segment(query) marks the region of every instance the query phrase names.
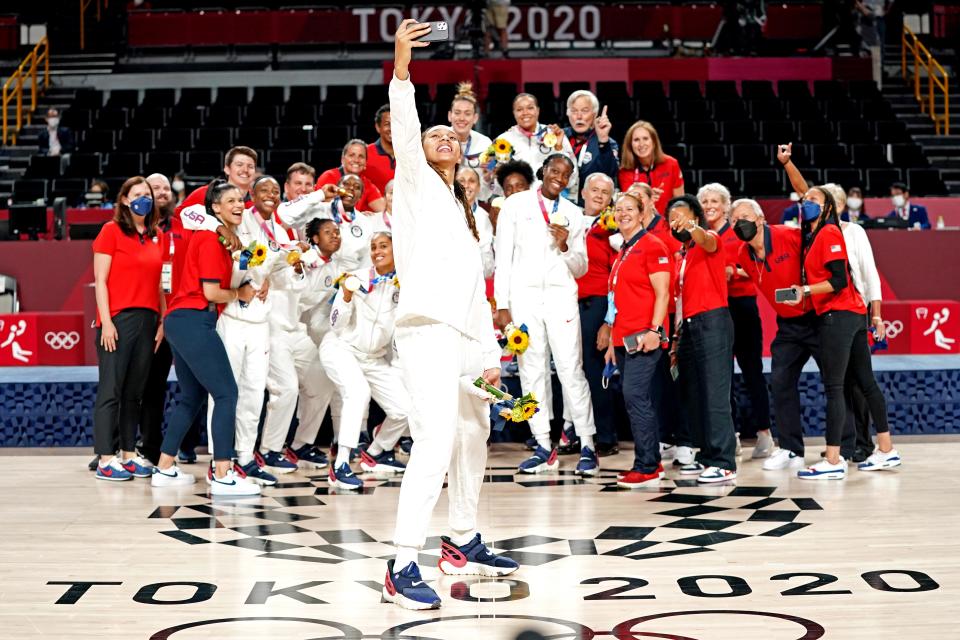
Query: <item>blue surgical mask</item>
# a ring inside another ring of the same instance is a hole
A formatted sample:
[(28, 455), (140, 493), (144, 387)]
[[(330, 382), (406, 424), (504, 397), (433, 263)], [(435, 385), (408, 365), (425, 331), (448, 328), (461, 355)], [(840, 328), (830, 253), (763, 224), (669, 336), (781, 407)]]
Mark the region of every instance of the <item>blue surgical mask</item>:
[(816, 219), (821, 215), (822, 209), (818, 203), (808, 200), (803, 202), (800, 204), (801, 216), (804, 221), (812, 221)]
[(153, 199), (148, 196), (142, 196), (130, 202), (129, 208), (133, 214), (143, 217), (149, 214), (153, 208)]

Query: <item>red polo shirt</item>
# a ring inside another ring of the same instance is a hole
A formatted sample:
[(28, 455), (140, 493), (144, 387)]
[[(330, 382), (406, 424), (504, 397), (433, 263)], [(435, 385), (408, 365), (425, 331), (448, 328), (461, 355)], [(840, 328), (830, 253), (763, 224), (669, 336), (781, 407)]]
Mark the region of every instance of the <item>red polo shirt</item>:
[(617, 311), (612, 331), (613, 346), (623, 346), (624, 337), (652, 327), (652, 316), (656, 300), (656, 295), (649, 276), (654, 273), (670, 273), (672, 269), (672, 260), (664, 243), (648, 232), (641, 231), (640, 236), (632, 246), (625, 245), (618, 256), (612, 268), (609, 283), (610, 288), (614, 293), (614, 302)]
[(668, 250), (669, 255), (671, 259), (671, 279), (670, 288), (671, 294), (668, 309), (668, 314), (675, 314), (676, 310), (676, 301), (673, 293), (676, 288), (676, 266), (680, 262), (676, 259), (676, 255), (682, 251), (682, 245), (672, 234), (666, 219), (659, 215), (654, 215), (646, 230), (664, 243)]
[(384, 149), (379, 138), (376, 142), (372, 143), (367, 146), (367, 164), (363, 175), (368, 178), (379, 189), (381, 193), (385, 191), (386, 184), (394, 178), (396, 162), (394, 157), (391, 157)]
[[(157, 236), (151, 238), (135, 233), (131, 235), (125, 234), (115, 222), (109, 221), (101, 229), (92, 246), (94, 253), (110, 255), (112, 259), (107, 281), (111, 318), (126, 309), (139, 308), (160, 312), (160, 278), (163, 259), (162, 247), (165, 243), (163, 232), (158, 230)], [(97, 325), (101, 323), (98, 310)]]
[(722, 242), (728, 264), (733, 270), (733, 275), (728, 282), (728, 297), (755, 297), (757, 293), (756, 288), (749, 277), (738, 275), (737, 270), (740, 265), (739, 252), (740, 246), (745, 243), (736, 236), (731, 225), (727, 222), (718, 232)]
[[(835, 224), (824, 224), (814, 235), (811, 246), (807, 250), (803, 260), (803, 266), (806, 276), (806, 283), (812, 285), (828, 280), (832, 273), (826, 268), (826, 264), (838, 260), (848, 261), (842, 230)], [(816, 315), (822, 315), (831, 311), (848, 311), (860, 314), (866, 314), (866, 308), (862, 298), (853, 286), (848, 267), (847, 285), (841, 290), (831, 293), (811, 296)]]
[[(217, 282), (222, 289), (229, 289), (232, 272), (232, 259), (228, 251), (220, 244), (218, 234), (208, 231), (196, 231), (189, 242), (177, 291), (168, 309), (168, 313), (176, 309), (206, 309), (209, 303), (203, 292), (203, 282)], [(217, 314), (221, 312), (224, 305), (217, 304)]]
[[(359, 201), (355, 206), (356, 210), (363, 212), (371, 211), (369, 203), (383, 198), (382, 193), (378, 187), (364, 174), (360, 176), (363, 183), (363, 192)], [(315, 190), (319, 190), (323, 186), (327, 184), (338, 184), (344, 174), (341, 167), (337, 167), (326, 171), (320, 175), (315, 186)]]
[(695, 242), (687, 251), (679, 269), (678, 280), (679, 290), (678, 295), (682, 296), (682, 317), (686, 319), (711, 310), (728, 306), (727, 298), (728, 294), (725, 269), (727, 264), (725, 252), (716, 232), (709, 230), (705, 232), (717, 238), (718, 248), (713, 253), (709, 253)]
[(177, 291), (186, 257), (190, 239), (194, 232), (183, 227), (179, 214), (175, 213), (170, 219), (167, 231), (164, 236), (165, 241), (162, 250), (163, 262), (172, 262), (171, 287), (171, 293), (165, 295), (167, 307), (169, 307)]
[(801, 260), (801, 233), (799, 229), (780, 225), (764, 225), (764, 235), (765, 257), (761, 261), (748, 243), (742, 243), (738, 251), (739, 262), (759, 291), (768, 301), (780, 318), (795, 318), (803, 315), (810, 309), (800, 305), (793, 306), (775, 302), (775, 290), (790, 287), (800, 282)]
[(648, 183), (651, 187), (662, 189), (662, 194), (655, 204), (657, 211), (663, 215), (667, 202), (673, 198), (674, 189), (684, 186), (684, 181), (678, 161), (670, 155), (664, 155), (664, 161), (656, 165), (648, 172), (639, 166), (633, 169), (620, 169), (618, 177), (621, 191), (627, 191), (630, 185), (636, 182)]
[(586, 247), (588, 262), (588, 271), (577, 280), (579, 299), (595, 296), (606, 296), (608, 291), (608, 282), (612, 266), (618, 253), (610, 246), (610, 233), (595, 223), (587, 230), (586, 241)]

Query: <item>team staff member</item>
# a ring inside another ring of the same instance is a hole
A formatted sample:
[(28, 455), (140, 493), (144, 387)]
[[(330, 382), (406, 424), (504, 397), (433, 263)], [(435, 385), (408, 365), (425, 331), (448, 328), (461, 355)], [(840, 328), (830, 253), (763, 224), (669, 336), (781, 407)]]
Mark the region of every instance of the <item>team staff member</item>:
[[(437, 500), (448, 477), (451, 537), (442, 539), (441, 571), (496, 576), (510, 574), (520, 566), (514, 560), (490, 553), (477, 530), (477, 511), (486, 462), (486, 442), (490, 429), (488, 404), (465, 386), (481, 375), (488, 384), (499, 385), (501, 351), (490, 329), (490, 310), (486, 298), (476, 226), (459, 184), (453, 178), (462, 153), (452, 128), (434, 125), (422, 134), (408, 68), (413, 48), (430, 45), (416, 40), (428, 33), (430, 26), (404, 19), (396, 33), (394, 75), (389, 87), (397, 158), (394, 210), (396, 232), (395, 255), (403, 290), (397, 311), (396, 345), (406, 385), (411, 394), (410, 429), (415, 442), (400, 490), (395, 536), (397, 554), (388, 564), (381, 597), (409, 609), (439, 608), (441, 602), (437, 593), (423, 582), (417, 562)], [(444, 265), (442, 274), (437, 274), (437, 265)]]
[[(670, 358), (661, 358), (658, 364), (658, 370), (654, 378), (653, 394), (656, 414), (660, 425), (662, 459), (672, 459), (676, 467), (695, 463), (695, 454), (693, 442), (684, 412), (681, 406), (679, 385), (670, 372)], [(654, 193), (651, 187), (646, 183), (638, 182), (631, 185), (628, 192), (635, 195), (641, 203), (641, 219), (645, 230), (659, 239), (667, 246), (673, 267), (671, 274), (671, 292), (675, 290), (675, 272), (681, 258), (682, 244), (673, 236), (668, 222), (656, 211)], [(675, 327), (676, 302), (672, 292), (668, 303), (668, 327)], [(668, 332), (672, 349), (675, 338), (671, 328)]]
[(801, 269), (801, 250), (800, 229), (783, 225), (768, 225), (759, 203), (750, 199), (743, 199), (733, 202), (731, 210), (731, 220), (738, 236), (744, 240), (738, 251), (738, 261), (757, 288), (776, 312), (777, 332), (771, 344), (771, 387), (777, 430), (778, 446), (763, 463), (763, 470), (802, 469), (804, 462), (804, 446), (798, 385), (803, 367), (811, 356), (819, 362), (819, 341), (816, 328), (816, 319), (808, 300), (804, 305), (795, 306), (776, 301), (776, 290), (790, 287), (796, 280)]
[(616, 203), (615, 218), (624, 240), (623, 246), (611, 270), (609, 282), (611, 300), (604, 331), (610, 338), (604, 361), (616, 364), (621, 372), (623, 392), (634, 441), (634, 460), (631, 470), (618, 476), (618, 487), (633, 488), (659, 482), (663, 473), (659, 443), (659, 432), (651, 396), (652, 383), (666, 338), (663, 324), (667, 319), (667, 312), (672, 264), (666, 245), (643, 229), (641, 219), (641, 204), (635, 196), (623, 193)]
[(409, 395), (403, 383), (403, 373), (387, 360), (393, 344), (394, 325), (399, 292), (394, 263), (392, 237), (387, 232), (377, 232), (371, 242), (371, 258), (374, 266), (368, 271), (352, 274), (358, 287), (354, 292), (345, 281), (336, 294), (330, 314), (331, 331), (324, 337), (320, 347), (321, 363), (343, 399), (336, 461), (330, 468), (328, 479), (331, 486), (348, 490), (363, 487), (362, 481), (349, 468), (351, 452), (358, 446), (363, 419), (372, 398), (385, 412), (386, 418), (366, 451), (361, 451), (361, 469), (375, 473), (402, 473), (406, 467), (395, 459), (393, 449), (407, 425), (409, 409)]
[(356, 204), (359, 211), (382, 212), (385, 206), (381, 191), (365, 174), (367, 166), (367, 147), (365, 142), (359, 139), (352, 139), (345, 144), (342, 153), (340, 166), (326, 171), (320, 175), (315, 186), (316, 191), (328, 184), (338, 184), (345, 175), (352, 174), (360, 177), (363, 184), (363, 197)]
[(894, 467), (901, 465), (901, 457), (893, 447), (890, 435), (885, 400), (874, 377), (863, 317), (866, 309), (862, 298), (849, 281), (846, 248), (834, 199), (826, 189), (814, 187), (805, 194), (801, 206), (802, 232), (811, 236), (804, 240), (801, 280), (804, 284), (794, 284), (795, 299), (791, 304), (800, 304), (809, 297), (816, 313), (821, 352), (820, 368), (827, 399), (826, 457), (809, 468), (797, 472), (800, 479), (844, 479), (846, 475), (846, 462), (840, 454), (841, 441), (846, 424), (846, 404), (844, 394), (844, 382), (848, 369), (865, 397), (877, 431), (878, 449), (857, 468), (867, 471)]
[(726, 259), (722, 244), (716, 232), (706, 229), (706, 220), (699, 202), (692, 196), (685, 195), (672, 199), (667, 206), (667, 215), (673, 234), (686, 248), (680, 264), (678, 279), (678, 314), (683, 319), (679, 322), (677, 352), (681, 392), (694, 440), (700, 447), (695, 464), (681, 466), (682, 474), (699, 474), (698, 483), (722, 482), (736, 479), (735, 438), (730, 405), (732, 362), (733, 327), (727, 304)]
[[(618, 145), (609, 137), (612, 125), (607, 115), (606, 106), (600, 113), (599, 100), (591, 91), (579, 90), (572, 93), (567, 100), (567, 115), (570, 125), (562, 130), (570, 143), (575, 159), (579, 176), (588, 176), (594, 173), (601, 173), (609, 176), (612, 180), (616, 180), (618, 169)], [(584, 206), (583, 195), (577, 194), (577, 205)]]
[(607, 312), (607, 295), (610, 272), (623, 239), (621, 233), (608, 231), (598, 224), (599, 214), (610, 206), (615, 187), (613, 180), (604, 173), (593, 173), (586, 177), (581, 195), (584, 201), (584, 225), (586, 229), (585, 242), (588, 264), (586, 273), (577, 280), (582, 344), (583, 370), (589, 386), (597, 431), (596, 448), (598, 456), (612, 455), (618, 452), (618, 441), (613, 412), (613, 392), (603, 386), (604, 355), (609, 345), (609, 336), (601, 331)]
[[(756, 288), (738, 263), (738, 253), (742, 240), (729, 222), (731, 197), (726, 187), (717, 182), (702, 186), (697, 194), (697, 198), (703, 208), (708, 227), (717, 233), (722, 241), (727, 263), (728, 303), (734, 326), (734, 354), (740, 367), (749, 399), (752, 417), (746, 437), (751, 438), (756, 434), (757, 442), (750, 457), (757, 459), (769, 456), (774, 447), (770, 429), (769, 401), (762, 363), (762, 325), (756, 300)], [(738, 438), (744, 434), (743, 424)]]
[[(135, 449), (141, 400), (149, 375), (152, 356), (163, 339), (163, 329), (158, 319), (165, 306), (161, 293), (161, 272), (163, 260), (163, 232), (156, 227), (159, 215), (150, 186), (143, 177), (137, 176), (126, 180), (119, 192), (113, 220), (104, 225), (93, 244), (97, 319), (98, 385), (94, 411), (94, 449), (99, 458), (96, 473), (97, 479), (118, 481), (151, 476), (153, 464), (138, 456)], [(120, 457), (115, 454), (119, 441)]]
[(672, 198), (684, 194), (684, 180), (678, 161), (664, 152), (657, 132), (653, 125), (645, 121), (637, 121), (627, 130), (621, 152), (619, 183), (621, 190), (627, 191), (633, 183), (642, 182), (648, 184), (653, 190), (656, 211), (664, 213), (666, 204)]
[[(235, 473), (233, 468), (235, 417), (238, 391), (224, 346), (216, 330), (217, 318), (224, 305), (239, 300), (250, 302), (256, 293), (248, 283), (237, 289), (230, 288), (233, 261), (229, 252), (221, 244), (215, 232), (199, 231), (191, 237), (180, 283), (164, 322), (165, 333), (174, 353), (176, 371), (181, 390), (180, 401), (171, 416), (161, 449), (162, 454), (151, 480), (152, 487), (161, 487), (194, 484), (194, 477), (179, 470), (175, 457), (184, 435), (196, 417), (207, 394), (212, 395), (216, 402), (212, 422), (215, 458), (213, 474), (210, 478), (212, 495), (254, 495), (260, 493), (260, 486)], [(208, 214), (218, 218), (222, 224), (234, 229), (241, 223), (244, 206), (244, 194), (237, 186), (225, 182), (212, 185), (205, 196)]]
[[(524, 392), (533, 392), (537, 398), (546, 398), (550, 377), (547, 350), (553, 353), (558, 376), (563, 387), (581, 445), (581, 457), (576, 469), (579, 474), (596, 475), (598, 468), (593, 437), (596, 431), (588, 386), (582, 369), (582, 352), (576, 279), (587, 272), (587, 263), (582, 212), (562, 196), (574, 170), (570, 157), (558, 153), (548, 157), (543, 164), (543, 181), (538, 189), (516, 193), (506, 200), (501, 211), (495, 245), (494, 297), (498, 305), (497, 320), (501, 328), (514, 321), (528, 325), (533, 339), (524, 354), (518, 357), (521, 382)], [(540, 411), (529, 421), (537, 446), (532, 456), (520, 464), (520, 472), (535, 473), (558, 469), (557, 452), (551, 444), (549, 420), (546, 411)]]
[[(256, 151), (246, 146), (235, 146), (227, 151), (223, 171), (227, 182), (236, 186), (243, 191), (245, 202), (249, 202), (251, 198), (251, 186), (257, 174), (258, 155)], [(205, 205), (205, 195), (209, 185), (204, 185), (191, 192), (177, 207), (177, 213), (188, 207), (195, 205)], [(240, 247), (228, 247), (234, 251)]]
[(284, 197), (285, 201), (293, 201), (312, 192), (316, 177), (316, 172), (314, 168), (308, 164), (301, 162), (292, 164), (287, 170), (284, 186)]
[(367, 146), (367, 160), (366, 169), (363, 175), (368, 178), (382, 193), (387, 183), (393, 179), (395, 170), (395, 160), (392, 142), (390, 112), (390, 106), (387, 104), (380, 107), (375, 114), (375, 128), (379, 136), (377, 140)]
[[(538, 168), (542, 166), (546, 158), (555, 153), (560, 153), (570, 158), (572, 162), (576, 163), (570, 143), (559, 126), (555, 124), (543, 125), (538, 122), (540, 111), (537, 99), (531, 94), (521, 93), (513, 100), (513, 113), (516, 124), (496, 138), (502, 138), (510, 143), (514, 152), (513, 159), (527, 162), (531, 167)], [(578, 192), (579, 177), (575, 163), (574, 171), (568, 187), (573, 195)]]

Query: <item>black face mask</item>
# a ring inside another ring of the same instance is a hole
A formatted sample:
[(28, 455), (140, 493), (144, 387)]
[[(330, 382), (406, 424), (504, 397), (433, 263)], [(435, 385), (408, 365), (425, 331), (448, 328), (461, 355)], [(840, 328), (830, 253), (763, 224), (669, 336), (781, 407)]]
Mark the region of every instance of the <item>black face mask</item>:
[(741, 219), (736, 222), (734, 226), (734, 233), (739, 239), (745, 242), (751, 241), (757, 234), (758, 230), (756, 222), (744, 219)]
[(671, 233), (675, 239), (685, 244), (689, 242), (692, 238), (691, 232), (685, 229), (681, 230), (672, 230)]

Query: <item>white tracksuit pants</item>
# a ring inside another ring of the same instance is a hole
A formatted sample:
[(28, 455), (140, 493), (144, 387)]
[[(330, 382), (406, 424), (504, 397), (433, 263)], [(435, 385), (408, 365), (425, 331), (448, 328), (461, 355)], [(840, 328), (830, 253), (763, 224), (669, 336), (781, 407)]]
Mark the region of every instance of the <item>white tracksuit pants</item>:
[(433, 323), (425, 325), (397, 327), (395, 337), (405, 384), (411, 398), (410, 430), (415, 444), (403, 478), (400, 492), (394, 541), (398, 546), (422, 548), (435, 506), (446, 478), (448, 483), (449, 526), (453, 535), (466, 536), (476, 531), (478, 505), (487, 457), (486, 441), (490, 430), (489, 405), (483, 399), (465, 392), (460, 385), (461, 376), (478, 377), (483, 371), (481, 344), (446, 324)]
[[(227, 315), (221, 315), (217, 323), (217, 330), (223, 342), (238, 388), (236, 415), (235, 451), (240, 458), (252, 457), (257, 437), (257, 430), (262, 409), (267, 378), (270, 349), (270, 331), (268, 322), (253, 323), (233, 318)], [(208, 440), (211, 454), (214, 453), (211, 427), (214, 402), (212, 396), (208, 398)]]
[[(521, 384), (524, 393), (533, 392), (537, 398), (547, 398), (550, 372), (548, 361), (548, 349), (552, 354), (558, 377), (563, 389), (564, 404), (569, 406), (569, 413), (578, 436), (593, 436), (596, 431), (589, 388), (582, 367), (582, 343), (577, 294), (550, 287), (543, 289), (531, 289), (511, 297), (511, 315), (528, 326), (530, 341), (529, 347), (518, 359)], [(549, 434), (550, 428), (548, 411), (539, 411), (529, 422), (533, 436)]]
[(364, 357), (331, 332), (323, 340), (319, 350), (320, 360), (342, 399), (338, 445), (353, 449), (359, 445), (359, 436), (365, 422), (364, 417), (368, 411), (371, 398), (377, 402), (386, 414), (386, 419), (374, 438), (384, 450), (392, 450), (407, 426), (410, 400), (403, 382), (403, 372), (392, 366), (383, 358)]
[(300, 415), (308, 424), (302, 433), (298, 430), (298, 438), (307, 442), (313, 441), (300, 435), (309, 436), (311, 429), (315, 438), (332, 393), (333, 386), (329, 381), (320, 363), (316, 345), (304, 331), (291, 332), (275, 330), (271, 332), (269, 368), (267, 379), (267, 389), (270, 393), (261, 441), (261, 451), (282, 451), (296, 407), (299, 394), (301, 408)]

